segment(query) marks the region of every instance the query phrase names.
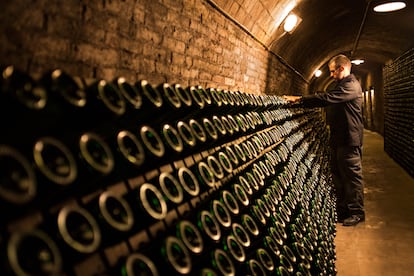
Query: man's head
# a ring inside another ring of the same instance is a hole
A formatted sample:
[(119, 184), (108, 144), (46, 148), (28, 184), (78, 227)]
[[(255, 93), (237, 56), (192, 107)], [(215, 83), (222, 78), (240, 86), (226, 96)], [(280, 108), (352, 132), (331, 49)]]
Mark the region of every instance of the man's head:
[(338, 81), (342, 80), (342, 79), (350, 74), (351, 68), (351, 61), (344, 55), (336, 55), (338, 56), (334, 56), (329, 62), (328, 65), (330, 72), (331, 77)]

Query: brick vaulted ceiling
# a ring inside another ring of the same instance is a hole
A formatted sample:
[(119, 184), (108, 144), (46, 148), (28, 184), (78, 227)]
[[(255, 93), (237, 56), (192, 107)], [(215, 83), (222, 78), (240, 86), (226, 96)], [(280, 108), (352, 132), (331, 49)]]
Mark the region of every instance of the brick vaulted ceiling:
[[(406, 0), (407, 5), (405, 9), (389, 13), (377, 13), (373, 11), (374, 1), (366, 0), (231, 0), (214, 0), (213, 2), (276, 54), (280, 56), (308, 80), (312, 78), (314, 70), (326, 67), (326, 62), (335, 54), (344, 53), (355, 58), (362, 58), (367, 62), (353, 69), (365, 74), (380, 68), (390, 60), (396, 58), (414, 46), (414, 0)], [(281, 24), (289, 12), (293, 12), (302, 19), (300, 23), (293, 33), (284, 33)]]

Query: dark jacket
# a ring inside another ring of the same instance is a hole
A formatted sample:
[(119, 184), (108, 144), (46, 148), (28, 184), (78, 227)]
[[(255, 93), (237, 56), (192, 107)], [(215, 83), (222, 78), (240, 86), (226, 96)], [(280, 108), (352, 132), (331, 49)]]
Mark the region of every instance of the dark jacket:
[(330, 125), (331, 137), (331, 144), (334, 146), (362, 146), (363, 140), (363, 127), (364, 129), (362, 110), (362, 91), (360, 83), (353, 74), (351, 74), (337, 83), (337, 84), (333, 89), (326, 92), (314, 94), (315, 95), (307, 95), (302, 98), (302, 103), (304, 107), (321, 107), (328, 106), (330, 107), (327, 113), (328, 123)]

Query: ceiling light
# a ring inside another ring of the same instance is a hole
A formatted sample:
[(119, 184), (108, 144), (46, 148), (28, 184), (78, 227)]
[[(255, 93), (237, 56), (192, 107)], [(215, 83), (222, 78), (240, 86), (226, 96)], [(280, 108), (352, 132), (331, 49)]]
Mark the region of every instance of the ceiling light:
[(379, 3), (374, 7), (374, 11), (377, 12), (389, 12), (396, 11), (402, 9), (406, 7), (406, 3), (402, 1), (395, 1), (391, 2), (383, 2)]
[(359, 65), (365, 62), (364, 61), (363, 59), (355, 59), (351, 61), (352, 64)]
[(284, 30), (287, 32), (291, 32), (296, 26), (298, 22), (298, 17), (296, 15), (292, 14), (291, 14), (286, 17), (284, 25)]
[(321, 76), (322, 72), (322, 71), (318, 69), (318, 71), (317, 69), (314, 73), (315, 77), (317, 77), (317, 78)]

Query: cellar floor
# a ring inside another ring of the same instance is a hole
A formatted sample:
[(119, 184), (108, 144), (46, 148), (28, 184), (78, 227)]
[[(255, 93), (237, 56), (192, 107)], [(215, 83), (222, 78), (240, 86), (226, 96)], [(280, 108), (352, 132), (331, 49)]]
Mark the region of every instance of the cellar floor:
[(352, 227), (346, 227), (341, 224), (336, 224), (337, 232), (335, 240), (337, 257), (336, 266), (339, 276), (362, 276), (395, 275), (401, 276), (414, 275), (414, 178), (407, 173), (384, 152), (384, 144), (383, 137), (377, 133), (365, 130), (364, 134), (363, 163), (363, 171), (365, 182), (364, 194), (365, 198), (366, 218), (365, 222)]

